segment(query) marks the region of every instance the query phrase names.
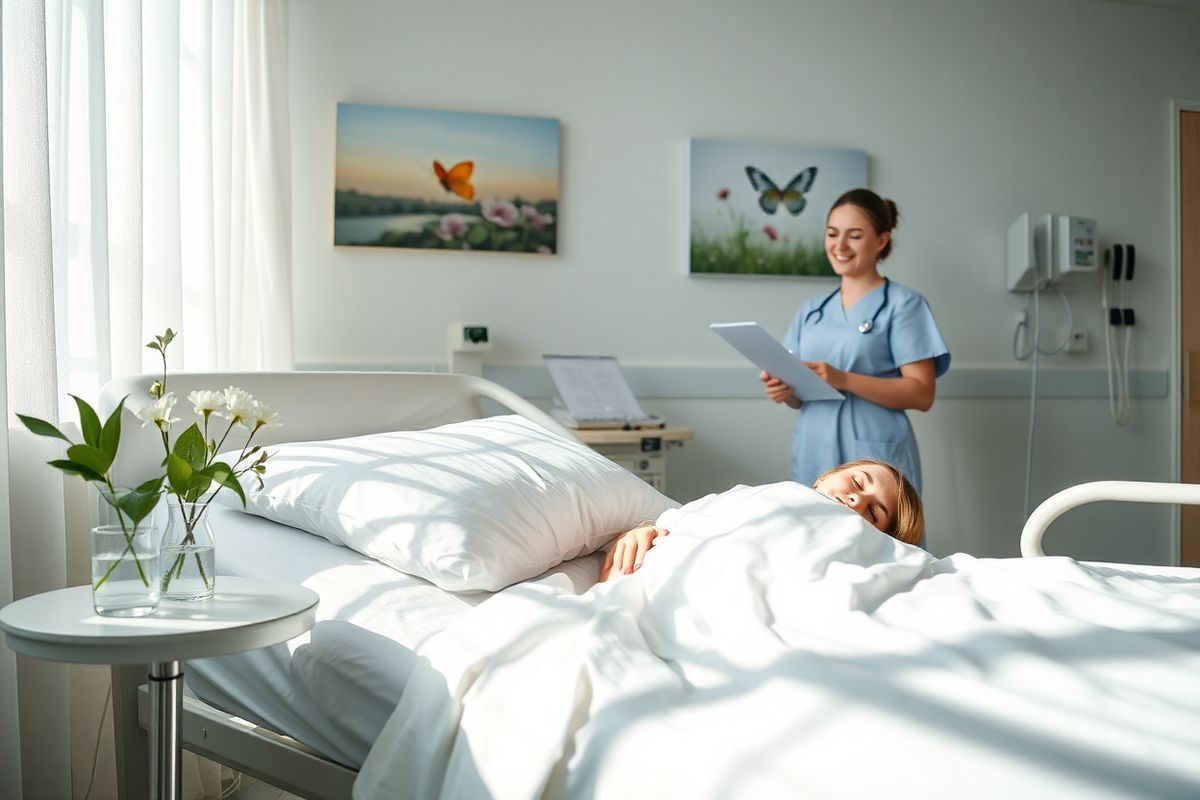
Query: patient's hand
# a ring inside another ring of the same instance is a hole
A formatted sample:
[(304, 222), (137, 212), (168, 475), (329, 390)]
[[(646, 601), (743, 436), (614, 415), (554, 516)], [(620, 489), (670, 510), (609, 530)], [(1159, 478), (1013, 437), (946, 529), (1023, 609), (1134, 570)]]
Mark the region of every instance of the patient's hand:
[(605, 561), (599, 573), (599, 581), (603, 582), (622, 574), (630, 574), (640, 568), (646, 554), (659, 536), (669, 536), (668, 530), (646, 523), (633, 528), (617, 537), (608, 550)]

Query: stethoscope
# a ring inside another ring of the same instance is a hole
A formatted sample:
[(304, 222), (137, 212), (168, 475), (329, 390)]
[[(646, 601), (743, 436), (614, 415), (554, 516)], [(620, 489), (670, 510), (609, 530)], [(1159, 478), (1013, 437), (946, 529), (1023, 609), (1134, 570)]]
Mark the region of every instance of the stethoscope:
[[(857, 327), (860, 334), (867, 334), (875, 328), (875, 323), (879, 315), (887, 304), (890, 279), (885, 277), (884, 281), (882, 301), (873, 316), (869, 319), (862, 321)], [(803, 324), (807, 324), (812, 316), (816, 314), (818, 323), (823, 319), (823, 309), (841, 290), (840, 286), (824, 298), (819, 305), (805, 316)]]

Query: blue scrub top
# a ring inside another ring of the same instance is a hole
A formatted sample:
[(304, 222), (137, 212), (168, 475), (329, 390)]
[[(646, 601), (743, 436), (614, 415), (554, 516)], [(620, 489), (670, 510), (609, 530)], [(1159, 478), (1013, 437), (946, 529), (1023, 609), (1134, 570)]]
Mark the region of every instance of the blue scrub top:
[[(783, 339), (784, 346), (803, 361), (823, 361), (840, 370), (887, 378), (900, 377), (899, 366), (933, 357), (937, 378), (946, 373), (951, 357), (925, 299), (915, 291), (890, 280), (885, 299), (884, 286), (875, 287), (847, 311), (843, 310), (840, 293), (830, 298), (821, 311), (815, 311), (830, 294), (825, 292), (807, 300), (796, 314)], [(796, 419), (792, 450), (792, 479), (809, 486), (820, 474), (842, 463), (859, 458), (874, 458), (894, 465), (921, 491), (921, 465), (916, 441), (906, 412), (889, 409), (847, 392), (845, 401), (811, 401), (803, 403)], [(859, 324), (874, 317), (873, 329), (866, 333), (859, 332)]]

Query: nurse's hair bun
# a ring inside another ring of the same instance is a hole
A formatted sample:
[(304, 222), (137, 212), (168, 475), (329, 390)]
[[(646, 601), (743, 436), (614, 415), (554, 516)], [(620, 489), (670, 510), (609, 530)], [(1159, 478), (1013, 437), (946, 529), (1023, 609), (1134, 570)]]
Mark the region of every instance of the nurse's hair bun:
[[(843, 193), (831, 206), (830, 211), (844, 205), (852, 205), (860, 209), (868, 216), (877, 235), (892, 231), (897, 227), (900, 215), (896, 204), (890, 199), (885, 199), (867, 188), (857, 188)], [(889, 241), (879, 253), (879, 260), (885, 260), (892, 250), (892, 240), (889, 236)]]

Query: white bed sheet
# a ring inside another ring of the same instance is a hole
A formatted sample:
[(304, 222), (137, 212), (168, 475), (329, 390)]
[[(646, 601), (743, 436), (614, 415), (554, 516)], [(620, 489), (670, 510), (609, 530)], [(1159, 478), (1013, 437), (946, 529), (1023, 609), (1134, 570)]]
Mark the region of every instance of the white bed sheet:
[(399, 705), (365, 761), (353, 790), (356, 800), (412, 798), (701, 798), (884, 797), (943, 798), (1200, 798), (1200, 571), (1080, 564), (1067, 558), (977, 559), (961, 554), (940, 559), (881, 535), (851, 511), (795, 484), (735, 488), (667, 512), (658, 519), (673, 534), (650, 552), (639, 572), (575, 597), (557, 578), (513, 586), (467, 612), (424, 646)]
[[(422, 644), (491, 594), (486, 592), (452, 593), (324, 539), (241, 511), (213, 506), (208, 513), (216, 537), (217, 575), (271, 578), (307, 586), (320, 596), (316, 625), (308, 634), (276, 646), (241, 654), (187, 662), (187, 688), (205, 702), (291, 737), (350, 767), (359, 766), (397, 703)], [(563, 574), (577, 594), (595, 583), (601, 556), (593, 554), (568, 562), (550, 572)]]

